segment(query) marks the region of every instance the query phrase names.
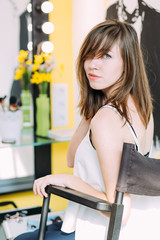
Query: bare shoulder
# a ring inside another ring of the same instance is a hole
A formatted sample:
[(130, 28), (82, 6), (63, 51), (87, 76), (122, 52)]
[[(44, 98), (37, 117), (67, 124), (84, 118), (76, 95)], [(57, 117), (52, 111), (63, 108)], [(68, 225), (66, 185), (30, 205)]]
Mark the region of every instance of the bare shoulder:
[(106, 106), (106, 107), (101, 108), (96, 114), (93, 118), (91, 122), (91, 128), (96, 130), (98, 127), (98, 130), (105, 128), (109, 128), (110, 129), (111, 127), (118, 128), (124, 124), (124, 122), (121, 117), (116, 110), (113, 109)]
[(94, 117), (91, 122), (91, 126), (92, 138), (93, 142), (95, 145), (102, 144), (102, 142), (105, 142), (105, 144), (115, 146), (113, 145), (117, 144), (121, 145), (123, 140), (122, 139), (122, 133), (124, 122), (119, 114), (115, 110), (108, 107), (103, 107), (98, 111)]

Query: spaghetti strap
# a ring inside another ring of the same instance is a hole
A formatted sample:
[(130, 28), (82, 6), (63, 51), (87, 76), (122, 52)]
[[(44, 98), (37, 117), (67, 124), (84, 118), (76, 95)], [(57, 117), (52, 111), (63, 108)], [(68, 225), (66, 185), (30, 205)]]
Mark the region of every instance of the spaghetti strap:
[(105, 105), (101, 108), (106, 107), (111, 108), (112, 109), (120, 115), (120, 116), (126, 124), (128, 127), (134, 139), (135, 143), (137, 147), (138, 152), (142, 154), (142, 152), (138, 141), (136, 133), (134, 129), (130, 124), (125, 118), (126, 117), (121, 116), (117, 109), (113, 106), (111, 105)]

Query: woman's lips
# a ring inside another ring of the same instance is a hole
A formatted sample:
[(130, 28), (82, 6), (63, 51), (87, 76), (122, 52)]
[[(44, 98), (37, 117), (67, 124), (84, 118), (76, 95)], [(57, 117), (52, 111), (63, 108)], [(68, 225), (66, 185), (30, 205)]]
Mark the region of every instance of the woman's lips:
[(88, 75), (90, 80), (97, 80), (95, 79), (100, 78), (100, 76), (90, 73)]

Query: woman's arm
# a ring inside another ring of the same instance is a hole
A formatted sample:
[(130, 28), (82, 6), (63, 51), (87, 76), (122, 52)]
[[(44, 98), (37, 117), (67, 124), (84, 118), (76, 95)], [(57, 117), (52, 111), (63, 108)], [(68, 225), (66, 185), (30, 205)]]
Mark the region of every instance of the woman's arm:
[(39, 194), (42, 198), (43, 196), (47, 197), (48, 196), (46, 192), (45, 191), (45, 187), (50, 184), (52, 185), (70, 188), (92, 196), (100, 198), (107, 201), (105, 193), (99, 191), (94, 188), (82, 180), (78, 177), (70, 174), (56, 174), (54, 175), (48, 175), (44, 177), (37, 179), (34, 183), (33, 190), (35, 195)]
[[(42, 198), (43, 196), (47, 197), (48, 196), (46, 192), (45, 191), (45, 187), (50, 184), (57, 186), (61, 186), (70, 188), (84, 193), (101, 199), (106, 201), (110, 201), (106, 198), (106, 194), (97, 190), (86, 183), (79, 178), (73, 175), (65, 174), (61, 174), (57, 175), (48, 175), (39, 179), (35, 180), (33, 188), (34, 192), (35, 195), (39, 194)], [(130, 196), (127, 194), (125, 194), (123, 203), (125, 207), (123, 216), (122, 224), (125, 224), (127, 221), (129, 216), (130, 202)], [(105, 213), (99, 212), (105, 216), (108, 217), (111, 215), (109, 213)]]
[[(104, 108), (97, 112), (91, 123), (91, 128), (92, 136), (91, 134), (92, 141), (97, 153), (100, 166), (105, 188), (106, 199), (110, 202), (114, 202), (115, 199), (116, 187), (118, 179), (119, 171), (121, 160), (122, 151), (124, 142), (128, 142), (130, 135), (130, 133), (124, 122), (119, 116), (116, 112), (109, 108)], [(122, 222), (124, 224), (126, 223), (129, 217), (130, 213), (130, 195), (125, 193), (123, 204), (124, 202), (124, 212)]]
[[(61, 186), (70, 188), (86, 193), (91, 193), (91, 195), (96, 196), (96, 194), (91, 192), (94, 191), (97, 193), (97, 191), (89, 185), (85, 183), (79, 178), (75, 176), (68, 174), (58, 174), (56, 175), (48, 175), (39, 179), (35, 180), (33, 188), (35, 195), (39, 194), (42, 198), (43, 196), (47, 197), (47, 193), (45, 191), (45, 187), (50, 184), (58, 186)], [(67, 154), (67, 164), (70, 168), (74, 166), (74, 159), (77, 148), (87, 133), (88, 129), (89, 131), (90, 120), (86, 120), (83, 118), (80, 123), (70, 142)]]
[(74, 163), (75, 153), (81, 141), (82, 141), (86, 134), (89, 128), (90, 122), (90, 120), (86, 120), (83, 118), (80, 123), (80, 124), (77, 129), (72, 138), (69, 145), (67, 155), (67, 163), (68, 167), (74, 167)]

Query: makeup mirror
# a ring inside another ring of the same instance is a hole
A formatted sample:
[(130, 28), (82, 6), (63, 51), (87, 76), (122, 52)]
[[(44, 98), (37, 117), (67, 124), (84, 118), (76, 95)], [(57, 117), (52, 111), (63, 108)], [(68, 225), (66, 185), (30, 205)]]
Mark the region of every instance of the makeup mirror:
[[(0, 27), (1, 31), (0, 50), (1, 75), (0, 82), (0, 97), (6, 96), (5, 103), (8, 108), (9, 104), (9, 100), (11, 96), (15, 96), (19, 101), (21, 90), (21, 86), (19, 81), (14, 81), (14, 77), (15, 69), (18, 63), (16, 58), (19, 54), (19, 49), (27, 50), (28, 45), (31, 40), (32, 35), (28, 28), (29, 23), (31, 23), (31, 18), (30, 14), (27, 10), (27, 7), (30, 2), (29, 0), (1, 0), (0, 3), (1, 9), (2, 9), (0, 17)], [(22, 141), (14, 143), (6, 139), (6, 142), (2, 144), (1, 140), (0, 147), (0, 194), (2, 194), (24, 190), (27, 190), (32, 188), (33, 181), (35, 172), (34, 167), (34, 147), (29, 143), (33, 142), (33, 131), (31, 128), (28, 130), (22, 131), (21, 136)], [(2, 112), (1, 113), (1, 119), (4, 123), (4, 127), (0, 126), (1, 130), (6, 131), (8, 138), (13, 135), (13, 128), (10, 129), (7, 124), (8, 121), (10, 121), (12, 125), (14, 121), (19, 121), (19, 117), (15, 120), (17, 112), (12, 113), (8, 111), (7, 114)], [(20, 128), (21, 122), (18, 123)], [(5, 111), (5, 109), (1, 109), (1, 111)]]

